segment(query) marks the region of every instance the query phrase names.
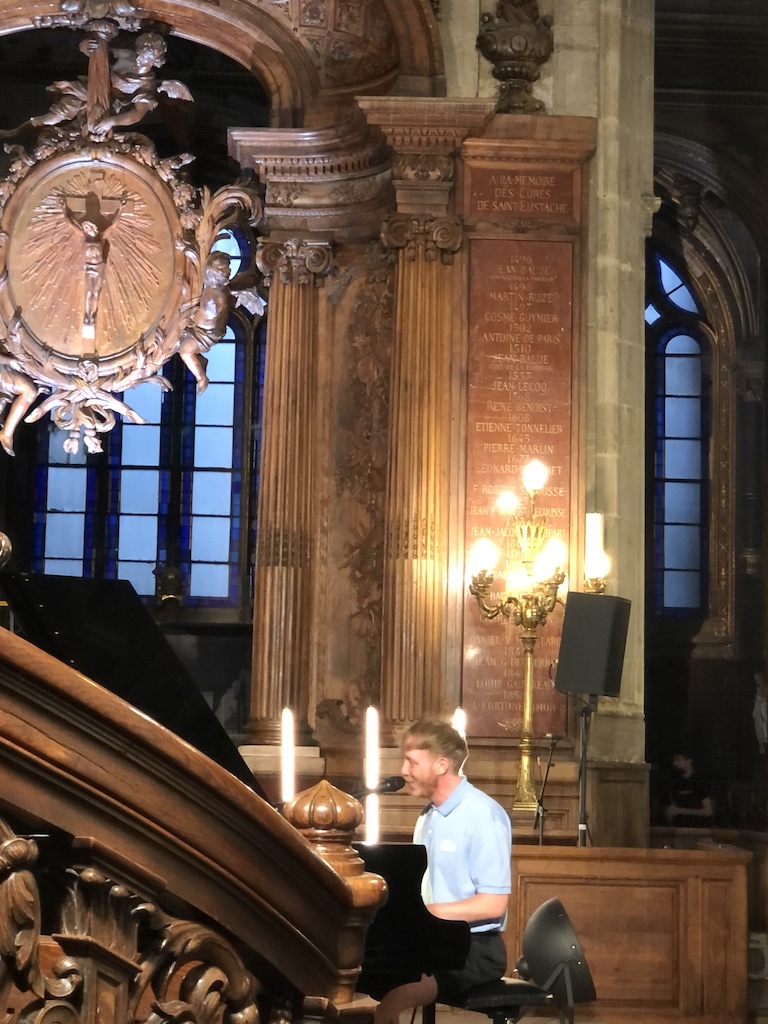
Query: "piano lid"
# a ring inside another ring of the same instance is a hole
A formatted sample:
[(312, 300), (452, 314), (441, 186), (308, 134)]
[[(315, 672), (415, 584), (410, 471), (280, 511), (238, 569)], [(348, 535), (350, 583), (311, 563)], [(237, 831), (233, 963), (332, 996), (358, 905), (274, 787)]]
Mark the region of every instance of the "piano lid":
[(61, 576), (0, 572), (0, 588), (14, 614), (26, 640), (84, 674), (142, 711), (211, 758), (266, 800), (266, 794), (130, 583), (123, 580), (103, 580)]

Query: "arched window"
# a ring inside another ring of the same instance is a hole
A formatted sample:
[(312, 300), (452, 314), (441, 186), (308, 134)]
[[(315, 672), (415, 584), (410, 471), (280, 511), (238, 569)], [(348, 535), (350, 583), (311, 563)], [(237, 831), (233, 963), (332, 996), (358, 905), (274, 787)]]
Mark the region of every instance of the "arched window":
[(709, 406), (707, 378), (708, 349), (700, 309), (690, 285), (669, 260), (654, 252), (649, 262), (648, 293), (645, 317), (652, 361), (651, 394), (653, 405), (653, 612), (658, 615), (694, 614), (705, 610), (707, 595), (708, 466)]

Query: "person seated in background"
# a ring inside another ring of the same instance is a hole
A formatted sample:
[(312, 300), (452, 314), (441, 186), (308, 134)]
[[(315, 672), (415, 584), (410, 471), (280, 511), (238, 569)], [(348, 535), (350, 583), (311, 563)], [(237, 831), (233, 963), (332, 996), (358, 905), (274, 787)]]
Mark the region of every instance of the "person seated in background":
[(692, 758), (688, 754), (679, 753), (672, 758), (672, 765), (677, 777), (670, 783), (669, 802), (664, 808), (664, 818), (666, 823), (678, 827), (705, 827), (712, 824), (713, 814), (713, 805), (708, 788), (696, 774)]

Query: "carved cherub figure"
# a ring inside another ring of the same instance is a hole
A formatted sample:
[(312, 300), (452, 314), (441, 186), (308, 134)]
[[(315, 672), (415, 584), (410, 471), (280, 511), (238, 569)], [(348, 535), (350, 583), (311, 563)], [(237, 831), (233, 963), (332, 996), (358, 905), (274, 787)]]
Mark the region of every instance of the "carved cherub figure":
[(219, 251), (212, 251), (208, 257), (204, 272), (203, 287), (197, 307), (189, 325), (182, 331), (178, 353), (197, 381), (197, 393), (201, 395), (209, 383), (206, 373), (207, 359), (202, 355), (223, 337), (229, 315), (231, 298), (228, 287), (230, 272), (230, 260), (228, 255)]
[(192, 101), (192, 96), (183, 84), (174, 80), (158, 82), (154, 72), (166, 62), (166, 43), (158, 33), (148, 32), (140, 35), (137, 39), (133, 50), (117, 50), (115, 62), (111, 70), (111, 84), (113, 96), (113, 108), (116, 112), (101, 118), (93, 128), (95, 134), (106, 135), (113, 127), (137, 124), (148, 113), (156, 108), (159, 102), (159, 93), (164, 93), (170, 97)]
[(0, 435), (0, 443), (7, 454), (14, 456), (13, 441), (15, 430), (40, 393), (39, 389), (26, 374), (21, 371), (18, 361), (5, 353), (0, 352), (0, 416), (8, 408)]

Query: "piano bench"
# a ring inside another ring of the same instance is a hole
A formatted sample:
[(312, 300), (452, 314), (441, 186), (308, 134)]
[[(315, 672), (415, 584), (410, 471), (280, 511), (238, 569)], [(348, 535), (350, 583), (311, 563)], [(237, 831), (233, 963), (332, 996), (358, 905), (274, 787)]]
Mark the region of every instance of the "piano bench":
[[(515, 1024), (530, 1007), (552, 1004), (556, 1008), (554, 997), (545, 990), (530, 982), (516, 978), (504, 977), (498, 980), (481, 984), (468, 990), (447, 1005), (460, 1009), (485, 1014), (496, 1024)], [(423, 1008), (422, 1018), (423, 1024), (435, 1024), (435, 1003)]]

